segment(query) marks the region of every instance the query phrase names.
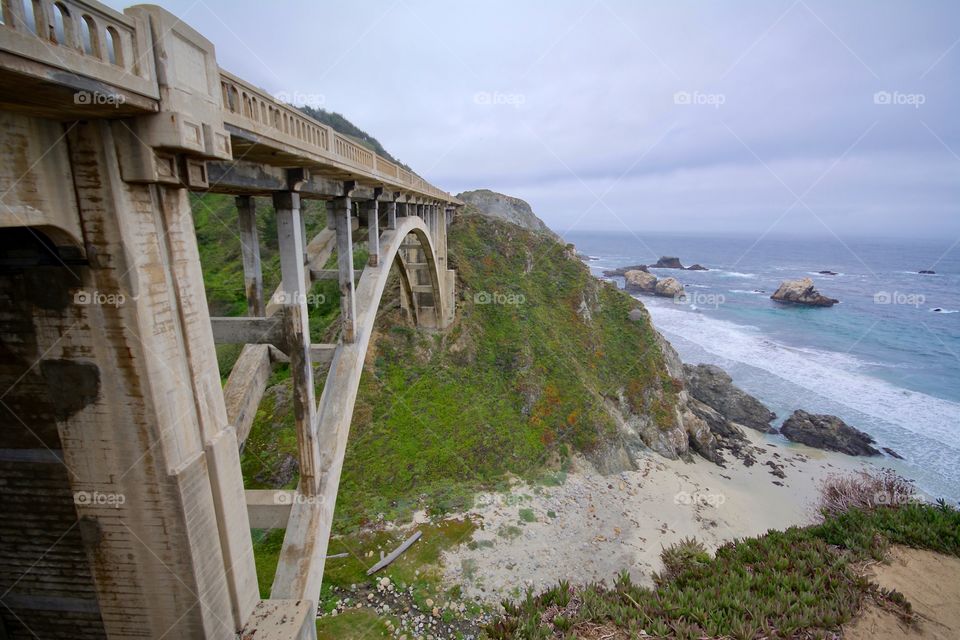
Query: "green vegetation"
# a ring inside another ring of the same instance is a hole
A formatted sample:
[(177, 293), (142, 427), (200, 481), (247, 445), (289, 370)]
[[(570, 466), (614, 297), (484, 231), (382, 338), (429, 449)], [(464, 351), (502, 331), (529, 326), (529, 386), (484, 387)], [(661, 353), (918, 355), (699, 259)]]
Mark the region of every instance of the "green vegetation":
[(672, 411), (676, 396), (649, 321), (633, 322), (627, 316), (640, 303), (591, 277), (587, 269), (559, 243), (510, 224), (468, 214), (460, 216), (449, 232), (450, 261), (459, 274), (457, 321), (444, 334), (418, 331), (400, 321), (398, 314), (383, 314), (358, 396), (343, 471), (336, 515), (338, 530), (345, 531), (383, 515), (388, 519), (404, 518), (419, 507), (436, 514), (468, 508), (475, 490), (496, 488), (511, 474), (552, 484), (562, 480), (562, 474), (544, 475), (544, 471), (562, 472), (571, 450), (592, 453), (617, 431), (604, 403), (623, 394), (632, 409), (649, 416)]
[(506, 614), (486, 629), (492, 638), (569, 638), (603, 629), (603, 637), (617, 638), (636, 637), (642, 629), (652, 635), (678, 638), (727, 637), (749, 639), (760, 637), (793, 638), (824, 638), (832, 636), (860, 610), (863, 601), (868, 597), (909, 621), (912, 615), (910, 604), (898, 592), (883, 590), (863, 576), (859, 569), (866, 560), (882, 559), (889, 544), (898, 544), (960, 556), (960, 512), (943, 504), (936, 506), (912, 503), (899, 507), (883, 507), (868, 511), (857, 509), (828, 516), (821, 525), (770, 532), (763, 536), (725, 544), (711, 557), (698, 542), (686, 540), (663, 552), (664, 572), (654, 576), (654, 588), (635, 586), (627, 574), (621, 575), (612, 588), (597, 584), (575, 589), (563, 583), (538, 595), (529, 594), (519, 603), (504, 603)]

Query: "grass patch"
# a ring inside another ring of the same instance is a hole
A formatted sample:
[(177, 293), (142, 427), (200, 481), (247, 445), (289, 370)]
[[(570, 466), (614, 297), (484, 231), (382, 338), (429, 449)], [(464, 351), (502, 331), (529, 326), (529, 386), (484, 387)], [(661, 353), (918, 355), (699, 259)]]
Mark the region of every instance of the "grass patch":
[(367, 608), (349, 610), (333, 617), (327, 616), (317, 619), (316, 626), (318, 640), (341, 640), (345, 638), (387, 638), (392, 637), (386, 624), (387, 618), (381, 616), (371, 609)]
[(532, 508), (521, 508), (518, 513), (520, 520), (525, 523), (532, 523), (537, 520), (536, 516)]
[(864, 598), (872, 597), (908, 620), (912, 614), (910, 606), (899, 593), (883, 591), (860, 575), (859, 566), (866, 560), (882, 558), (888, 544), (898, 544), (960, 556), (960, 512), (944, 505), (909, 504), (898, 508), (856, 509), (828, 516), (823, 524), (802, 528), (797, 527), (723, 545), (712, 558), (696, 541), (686, 540), (664, 551), (664, 572), (654, 576), (654, 588), (635, 586), (626, 573), (620, 576), (612, 587), (592, 585), (577, 589), (563, 583), (538, 595), (530, 593), (521, 602), (505, 603), (505, 615), (486, 629), (491, 638), (572, 638), (582, 629), (605, 627), (620, 634), (615, 637), (635, 637), (643, 630), (652, 635), (681, 638), (728, 637), (830, 638), (859, 611)]

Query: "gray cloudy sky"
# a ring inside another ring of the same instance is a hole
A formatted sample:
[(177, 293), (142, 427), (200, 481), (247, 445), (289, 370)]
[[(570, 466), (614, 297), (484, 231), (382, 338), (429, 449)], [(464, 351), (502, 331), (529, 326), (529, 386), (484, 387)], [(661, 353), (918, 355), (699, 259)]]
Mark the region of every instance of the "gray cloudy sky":
[(452, 192), (485, 187), (524, 198), (553, 229), (756, 231), (886, 235), (960, 236), (960, 4), (953, 0), (914, 2), (787, 0), (746, 2), (694, 1), (623, 2), (616, 0), (471, 2), (408, 0), (321, 2), (210, 0), (158, 0), (161, 4), (214, 42), (221, 66), (275, 94), (340, 112), (379, 139), (389, 151), (437, 185)]

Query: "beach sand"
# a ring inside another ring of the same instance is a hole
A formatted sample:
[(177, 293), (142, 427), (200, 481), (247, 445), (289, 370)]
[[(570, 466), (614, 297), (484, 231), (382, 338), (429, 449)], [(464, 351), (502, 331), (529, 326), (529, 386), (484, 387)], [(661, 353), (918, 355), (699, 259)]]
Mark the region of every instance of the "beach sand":
[[(695, 537), (711, 550), (731, 539), (813, 522), (819, 484), (827, 475), (857, 471), (867, 464), (865, 460), (786, 443), (781, 439), (746, 429), (758, 462), (749, 468), (729, 455), (726, 469), (699, 458), (695, 462), (671, 461), (651, 452), (643, 456), (639, 470), (606, 476), (597, 473), (589, 463), (577, 459), (562, 485), (547, 487), (516, 483), (509, 492), (482, 495), (468, 515), (480, 524), (471, 541), (443, 554), (445, 580), (460, 585), (466, 597), (492, 602), (521, 595), (528, 586), (539, 590), (563, 579), (573, 583), (610, 582), (625, 569), (637, 583), (650, 584), (652, 572), (659, 570), (661, 549), (687, 537)], [(785, 479), (774, 476), (767, 462), (782, 466)]]

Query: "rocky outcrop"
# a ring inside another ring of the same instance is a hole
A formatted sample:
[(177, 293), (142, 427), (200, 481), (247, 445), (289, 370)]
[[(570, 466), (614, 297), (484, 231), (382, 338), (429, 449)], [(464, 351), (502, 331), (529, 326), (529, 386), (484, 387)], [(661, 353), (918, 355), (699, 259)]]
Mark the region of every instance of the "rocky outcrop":
[(691, 271), (708, 271), (709, 269), (697, 263), (696, 263), (686, 268), (686, 270)]
[(871, 436), (848, 425), (836, 416), (821, 414), (811, 414), (798, 409), (785, 421), (781, 428), (781, 433), (790, 440), (816, 448), (839, 452), (855, 456), (871, 456), (880, 455), (880, 451), (872, 446), (875, 442)]
[[(618, 438), (607, 446), (594, 457), (594, 464), (601, 472), (608, 473), (637, 468), (637, 459), (646, 451), (653, 451), (669, 459), (688, 458), (692, 452), (721, 465), (724, 460), (719, 448), (720, 444), (709, 425), (692, 407), (692, 399), (685, 389), (683, 383), (683, 365), (677, 353), (666, 339), (657, 332), (656, 337), (657, 345), (662, 354), (666, 373), (676, 382), (676, 403), (670, 420), (658, 424), (651, 415), (632, 413), (625, 397), (605, 399), (606, 410), (618, 423)], [(637, 322), (649, 321), (646, 312), (641, 306), (630, 311), (630, 319)]]
[(523, 200), (486, 189), (461, 192), (456, 197), (462, 200), (482, 215), (507, 221), (529, 230), (547, 235), (562, 243), (559, 236), (549, 229), (545, 223), (535, 215), (528, 203)]
[(633, 270), (648, 272), (648, 266), (644, 264), (638, 264), (640, 265), (627, 266), (609, 270), (605, 270), (601, 273), (606, 277), (625, 277), (626, 273)]
[(661, 256), (655, 264), (651, 265), (652, 268), (677, 269), (684, 269), (678, 257)]
[(683, 366), (687, 387), (692, 397), (711, 408), (727, 420), (762, 432), (774, 432), (769, 423), (777, 416), (755, 398), (734, 385), (730, 376), (720, 368), (710, 364), (688, 365)]
[(829, 307), (839, 302), (838, 300), (824, 296), (814, 287), (813, 280), (809, 277), (797, 280), (784, 280), (771, 298), (777, 302), (820, 307)]
[(937, 273), (933, 270), (929, 269), (918, 270), (918, 274), (930, 275), (934, 275)]
[(645, 271), (635, 270), (630, 270), (624, 275), (625, 281), (625, 291), (632, 293), (654, 293), (658, 280), (655, 276)]
[(682, 296), (685, 292), (682, 284), (674, 278), (670, 277), (656, 282), (654, 290), (655, 295), (665, 297), (675, 297)]

